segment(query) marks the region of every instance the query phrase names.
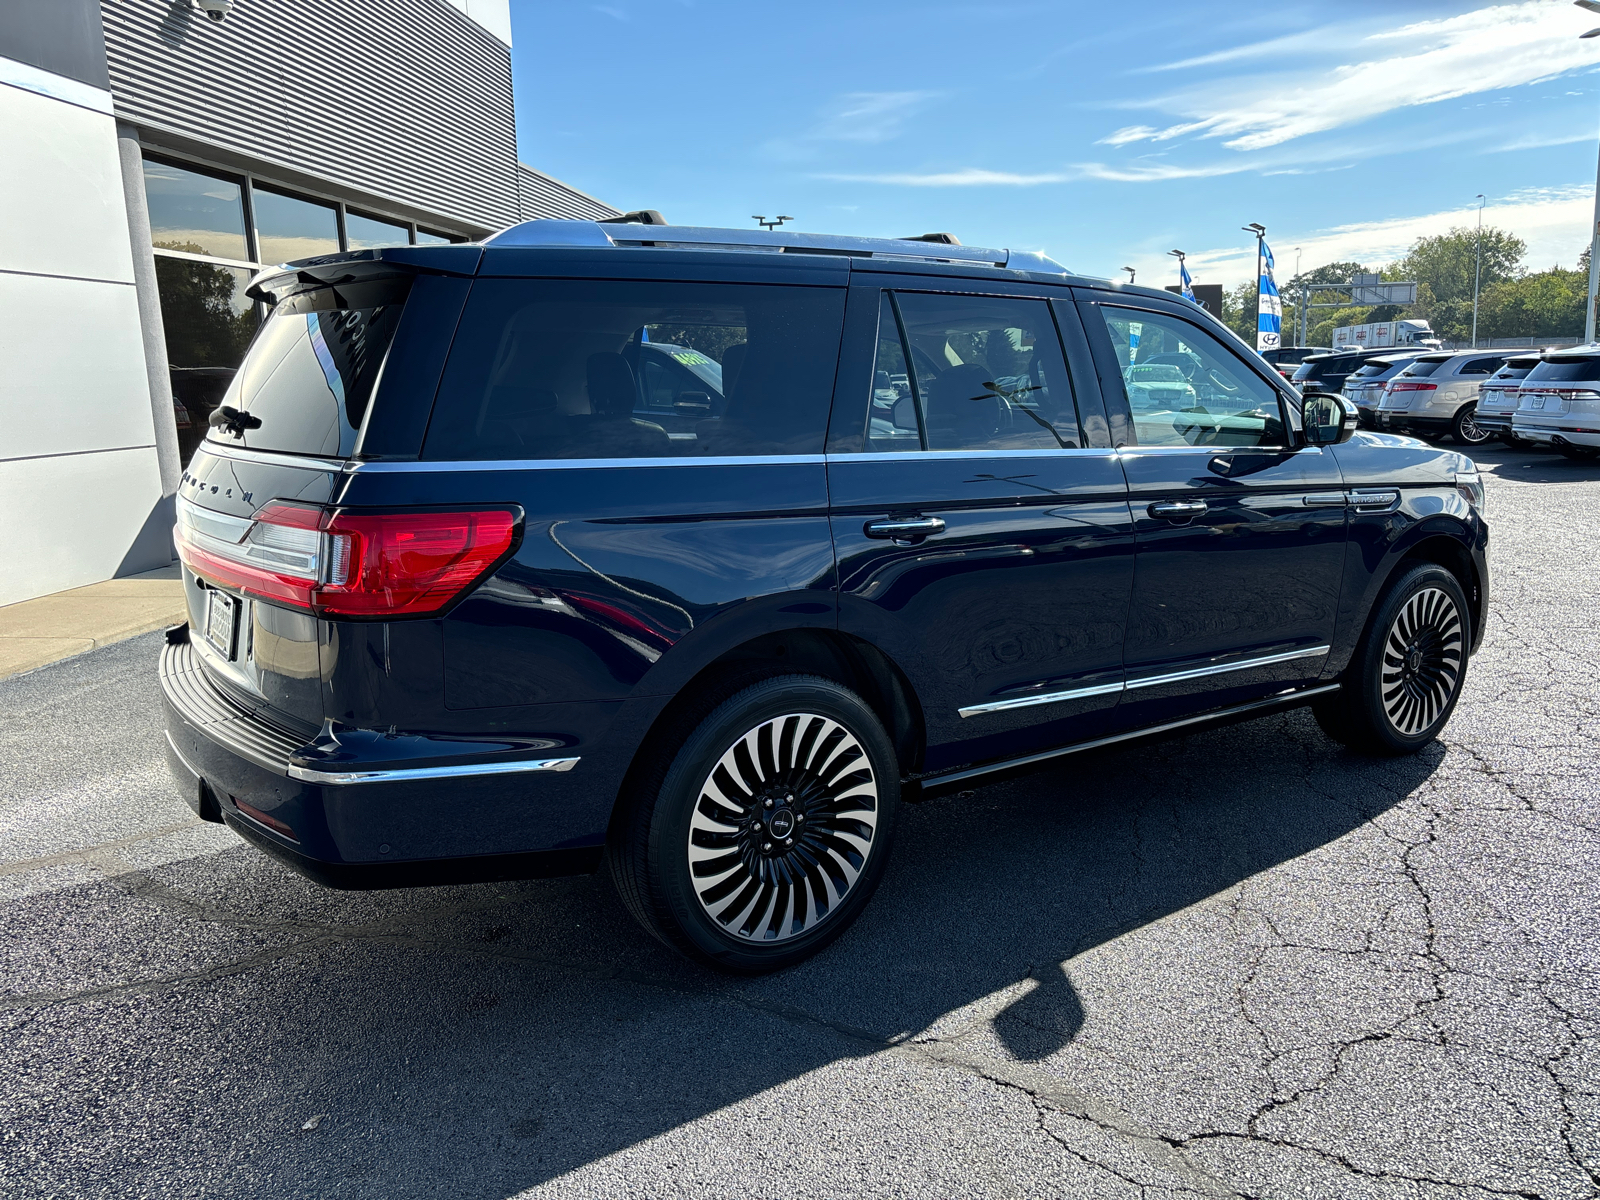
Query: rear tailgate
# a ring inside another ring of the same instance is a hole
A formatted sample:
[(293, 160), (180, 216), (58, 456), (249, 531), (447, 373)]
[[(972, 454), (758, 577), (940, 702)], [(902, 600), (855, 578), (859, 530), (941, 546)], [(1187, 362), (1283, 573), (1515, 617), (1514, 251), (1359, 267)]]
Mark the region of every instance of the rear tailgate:
[(477, 247), (360, 252), (306, 261), (257, 281), (251, 292), (274, 304), (184, 475), (179, 489), (176, 539), (184, 569), (192, 643), (205, 677), (249, 711), (308, 739), (322, 726), (329, 627), (300, 600), (305, 581), (327, 576), (329, 543), (317, 524), (317, 508), (335, 503), (350, 458), (416, 457), (453, 326), (476, 266)]

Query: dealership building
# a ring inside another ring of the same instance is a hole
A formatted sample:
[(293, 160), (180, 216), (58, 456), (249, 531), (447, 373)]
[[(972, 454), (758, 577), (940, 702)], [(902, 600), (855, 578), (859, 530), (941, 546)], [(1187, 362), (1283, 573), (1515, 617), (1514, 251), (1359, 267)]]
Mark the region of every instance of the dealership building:
[(474, 240), (525, 218), (614, 216), (619, 211), (517, 161), (508, 0), (207, 0), (218, 21), (194, 0), (10, 0), (0, 33), (0, 341), (0, 605), (169, 564), (172, 497), (184, 466), (263, 315), (245, 285), (261, 266), (343, 249)]

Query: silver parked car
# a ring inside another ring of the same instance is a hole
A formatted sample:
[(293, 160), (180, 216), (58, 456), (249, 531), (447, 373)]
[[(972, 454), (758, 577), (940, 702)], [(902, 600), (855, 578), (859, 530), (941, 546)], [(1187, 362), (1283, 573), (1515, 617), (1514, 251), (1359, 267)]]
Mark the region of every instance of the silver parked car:
[(1501, 368), (1480, 385), (1479, 398), (1476, 409), (1476, 421), (1479, 427), (1513, 445), (1523, 442), (1512, 430), (1512, 418), (1518, 404), (1518, 395), (1521, 382), (1541, 360), (1540, 351), (1507, 359)]
[(1346, 379), (1341, 393), (1356, 405), (1361, 426), (1368, 429), (1377, 428), (1376, 413), (1388, 381), (1421, 355), (1422, 351), (1396, 351), (1395, 353), (1371, 357)]
[(1481, 445), (1494, 435), (1477, 425), (1476, 412), (1480, 385), (1502, 367), (1509, 354), (1472, 350), (1455, 352), (1437, 351), (1420, 355), (1387, 382), (1377, 415), (1379, 428), (1435, 437), (1451, 434), (1461, 445)]

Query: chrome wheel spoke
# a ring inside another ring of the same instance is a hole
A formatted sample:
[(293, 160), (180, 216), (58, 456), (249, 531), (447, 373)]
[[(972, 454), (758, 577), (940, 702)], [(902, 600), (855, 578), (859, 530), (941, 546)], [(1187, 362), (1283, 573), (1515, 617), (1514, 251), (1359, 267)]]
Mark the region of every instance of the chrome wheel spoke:
[(808, 932), (834, 913), (858, 882), (874, 847), (878, 795), (874, 772), (861, 742), (844, 726), (816, 713), (793, 713), (756, 725), (731, 743), (701, 782), (685, 848), (692, 886), (703, 912), (734, 937), (776, 943)]

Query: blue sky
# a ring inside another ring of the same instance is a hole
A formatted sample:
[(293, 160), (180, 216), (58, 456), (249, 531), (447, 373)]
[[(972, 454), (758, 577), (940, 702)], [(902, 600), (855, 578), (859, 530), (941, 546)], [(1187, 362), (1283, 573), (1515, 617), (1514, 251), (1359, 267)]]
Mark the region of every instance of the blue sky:
[(1352, 258), (1375, 265), (1399, 256), (1415, 237), (1475, 221), (1476, 193), (1488, 196), (1485, 219), (1527, 239), (1533, 267), (1574, 263), (1588, 231), (1600, 124), (1600, 40), (1576, 40), (1599, 21), (1562, 0), (1496, 5), (1407, 3), (1271, 4), (990, 3), (732, 3), (721, 0), (606, 0), (602, 3), (511, 0), (521, 158), (621, 208), (656, 207), (675, 223), (751, 226), (750, 214), (794, 214), (796, 229), (893, 236), (948, 229), (969, 244), (1040, 249), (1076, 270), (1107, 277), (1132, 264), (1145, 284), (1176, 281), (1167, 249), (1185, 249), (1196, 281), (1230, 284), (1252, 275), (1253, 243), (1240, 225), (1265, 223), (1283, 277), (1327, 261)]

